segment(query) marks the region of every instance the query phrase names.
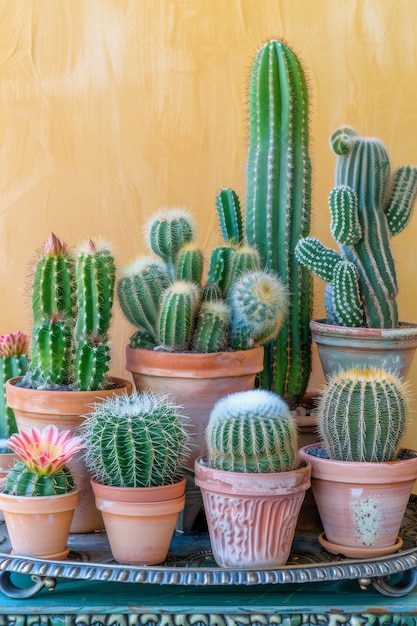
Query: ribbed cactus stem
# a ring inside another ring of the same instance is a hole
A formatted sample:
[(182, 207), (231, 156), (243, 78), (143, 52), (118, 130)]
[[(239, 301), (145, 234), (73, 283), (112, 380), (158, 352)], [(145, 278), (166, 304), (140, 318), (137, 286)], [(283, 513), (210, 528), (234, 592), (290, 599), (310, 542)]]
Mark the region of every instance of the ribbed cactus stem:
[(217, 284), (220, 289), (223, 296), (228, 293), (232, 278), (232, 274), (233, 260), (236, 253), (236, 247), (231, 245), (225, 245), (214, 248), (211, 253), (210, 258), (207, 282), (213, 284)]
[(286, 403), (276, 394), (266, 390), (258, 389), (231, 394), (218, 401), (212, 410), (206, 432), (206, 440), (208, 452), (207, 462), (210, 467), (227, 471), (259, 473), (268, 473), (290, 471), (298, 466), (298, 444), (296, 423)]
[(30, 369), (31, 376), (31, 380), (41, 386), (65, 385), (70, 383), (70, 367), (72, 355), (72, 325), (65, 319), (60, 319), (60, 317), (56, 317), (51, 319), (44, 318), (41, 322), (40, 326), (34, 328), (32, 334), (32, 349)]
[(174, 351), (181, 351), (189, 348), (194, 327), (194, 322), (196, 314), (200, 301), (200, 288), (194, 283), (183, 281), (175, 281), (172, 285), (165, 290), (162, 298), (160, 315), (159, 320), (159, 343), (166, 349)]
[(198, 317), (196, 328), (193, 336), (192, 349), (204, 353), (216, 352), (220, 352), (227, 349), (229, 337), (231, 313), (230, 308), (225, 301), (203, 301)]
[(75, 387), (81, 391), (99, 390), (105, 388), (107, 382), (105, 377), (109, 369), (110, 351), (107, 340), (91, 335), (90, 338), (81, 338), (77, 343), (74, 359), (74, 369), (73, 374)]
[(49, 475), (40, 475), (30, 469), (22, 462), (17, 462), (14, 466), (8, 473), (4, 489), (5, 493), (18, 496), (46, 496), (61, 495), (69, 492), (75, 489), (74, 481), (70, 470), (65, 466), (53, 474)]
[(18, 376), (22, 376), (27, 372), (28, 366), (28, 359), (26, 354), (13, 355), (4, 357), (0, 356), (0, 439), (6, 439), (12, 434), (17, 432), (16, 422), (13, 410), (7, 406), (5, 384), (10, 379)]
[(194, 223), (189, 213), (185, 209), (179, 208), (173, 208), (160, 211), (152, 218), (148, 224), (147, 233), (147, 242), (150, 249), (166, 263), (171, 279), (175, 280), (175, 265), (178, 254), (183, 245), (193, 240), (195, 233)]
[(308, 91), (303, 69), (297, 57), (286, 44), (272, 39), (259, 50), (252, 69), (249, 91), (249, 144), (247, 168), (246, 234), (249, 244), (255, 246), (260, 254), (262, 267), (277, 273), (288, 287), (290, 296), (288, 316), (279, 335), (265, 351), (266, 357), (264, 371), (261, 377), (263, 387), (273, 389), (292, 405), (296, 405), (304, 393), (310, 376), (311, 346), (309, 327), (312, 305), (311, 280), (307, 269), (299, 267), (294, 255), (294, 248), (299, 238), (308, 235), (310, 226), (311, 198), (311, 167), (308, 152)]
[(238, 246), (244, 242), (243, 230), (243, 224), (239, 199), (236, 193), (232, 189), (226, 188), (220, 191), (216, 198), (216, 206), (219, 217), (221, 230), (224, 240)]
[(126, 394), (110, 397), (95, 405), (94, 409), (86, 418), (80, 429), (86, 447), (85, 462), (94, 479), (103, 484), (124, 487), (147, 487), (171, 484), (176, 481), (188, 453), (186, 445), (187, 434), (186, 427), (186, 419), (181, 415), (180, 408), (165, 398), (149, 392), (138, 393), (134, 391), (130, 396)]
[(192, 242), (184, 245), (179, 251), (176, 262), (176, 279), (189, 281), (200, 285), (204, 267), (203, 252)]
[(318, 405), (317, 416), (319, 435), (330, 458), (337, 460), (364, 462), (384, 462), (394, 460), (397, 454), (399, 445), (407, 424), (408, 396), (407, 386), (397, 375), (378, 369), (350, 369), (337, 373), (331, 377)]

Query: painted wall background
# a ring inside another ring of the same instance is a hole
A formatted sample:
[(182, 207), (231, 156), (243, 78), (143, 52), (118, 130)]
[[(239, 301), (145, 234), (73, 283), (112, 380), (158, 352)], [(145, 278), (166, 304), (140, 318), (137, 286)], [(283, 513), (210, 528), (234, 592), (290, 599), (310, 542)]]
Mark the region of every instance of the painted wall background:
[[(20, 329), (29, 331), (29, 303), (25, 287), (35, 252), (52, 231), (71, 244), (100, 236), (113, 242), (118, 265), (129, 263), (143, 251), (142, 231), (145, 219), (159, 207), (181, 205), (195, 212), (200, 229), (200, 240), (205, 249), (214, 244), (218, 235), (214, 204), (217, 191), (228, 185), (245, 197), (247, 86), (255, 51), (269, 38), (284, 38), (300, 56), (309, 78), (311, 106), (311, 154), (313, 166), (313, 233), (330, 246), (327, 198), (333, 179), (333, 157), (328, 146), (328, 135), (336, 127), (347, 122), (363, 134), (381, 137), (387, 148), (394, 167), (407, 162), (417, 164), (417, 2), (411, 0), (163, 0), (0, 0), (0, 333)], [(406, 230), (393, 240), (400, 288), (399, 309), (403, 321), (416, 321), (415, 270), (417, 266), (417, 214)], [(124, 376), (124, 348), (132, 329), (116, 309), (112, 327), (113, 373)], [(322, 284), (316, 283), (314, 317), (323, 316)], [(315, 362), (310, 386), (315, 387), (322, 381), (321, 367)], [(407, 443), (417, 445), (417, 420), (410, 426)], [(409, 374), (413, 388), (417, 383), (417, 361)]]

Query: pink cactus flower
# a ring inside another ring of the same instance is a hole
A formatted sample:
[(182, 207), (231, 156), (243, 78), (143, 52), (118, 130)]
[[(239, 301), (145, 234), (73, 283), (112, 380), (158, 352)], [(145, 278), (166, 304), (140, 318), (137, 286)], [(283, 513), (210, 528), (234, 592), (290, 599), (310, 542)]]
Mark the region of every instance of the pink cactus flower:
[(0, 335), (0, 357), (2, 358), (14, 356), (27, 354), (29, 341), (29, 338), (27, 334), (21, 331), (17, 331), (2, 335)]
[(48, 425), (41, 431), (35, 427), (28, 429), (23, 429), (18, 433), (11, 436), (8, 441), (8, 445), (22, 460), (29, 469), (40, 475), (49, 475), (53, 474), (59, 470), (80, 450), (84, 447), (82, 438), (77, 436), (71, 437), (71, 432), (68, 430), (59, 432), (55, 425)]

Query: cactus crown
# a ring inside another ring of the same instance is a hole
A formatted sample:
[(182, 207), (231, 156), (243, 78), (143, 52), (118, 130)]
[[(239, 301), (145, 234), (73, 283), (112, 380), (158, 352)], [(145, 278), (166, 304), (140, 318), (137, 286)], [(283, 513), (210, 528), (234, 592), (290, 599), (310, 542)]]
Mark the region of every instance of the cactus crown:
[(180, 407), (170, 402), (165, 398), (151, 392), (134, 392), (130, 395), (126, 394), (111, 397), (95, 405), (94, 409), (86, 418), (79, 430), (86, 444), (85, 461), (88, 469), (97, 482), (108, 485), (126, 487), (146, 487), (172, 484), (177, 480), (188, 454), (187, 441), (186, 419), (181, 413)]
[[(217, 210), (225, 212), (220, 214), (224, 244), (211, 252), (207, 281), (203, 283), (203, 256), (194, 239), (195, 229), (189, 213), (178, 208), (162, 210), (148, 223), (147, 234), (148, 246), (161, 258), (143, 257), (120, 271), (117, 280), (117, 293), (120, 305), (125, 316), (137, 329), (130, 339), (130, 347), (142, 347), (176, 351), (216, 352), (232, 349), (247, 349), (263, 343), (278, 333), (284, 321), (287, 310), (286, 290), (278, 277), (259, 269), (259, 254), (243, 240), (242, 224), (238, 200), (235, 194), (229, 190), (222, 190), (217, 197)], [(246, 275), (252, 277), (258, 286), (251, 289), (251, 306), (239, 307), (239, 322), (234, 322), (237, 297), (232, 295), (233, 288)], [(255, 309), (258, 313), (255, 321)]]
[(336, 460), (378, 462), (394, 460), (407, 423), (408, 392), (406, 384), (396, 375), (381, 369), (359, 369), (354, 368), (337, 373), (330, 377), (317, 409), (318, 431), (329, 457)]
[(276, 394), (266, 390), (257, 389), (231, 394), (218, 401), (212, 410), (206, 432), (206, 439), (208, 451), (207, 463), (211, 467), (228, 471), (259, 473), (267, 473), (287, 471), (294, 469), (298, 466), (298, 442), (295, 418), (291, 414), (287, 404)]
[(115, 281), (115, 268), (113, 256), (108, 244), (103, 241), (94, 242), (90, 240), (79, 246), (74, 258), (67, 247), (52, 233), (45, 244), (43, 253), (36, 263), (32, 287), (32, 305), (33, 323), (30, 367), (24, 379), (26, 386), (49, 388), (71, 387), (80, 390), (97, 390), (106, 386), (109, 363), (108, 331), (110, 323)]
[(391, 177), (389, 157), (384, 146), (379, 139), (360, 137), (354, 129), (345, 126), (335, 130), (330, 139), (331, 146), (336, 156), (335, 185), (329, 196), (329, 205), (331, 217), (331, 234), (339, 245), (340, 253), (326, 247), (314, 238), (306, 238), (299, 241), (296, 248), (296, 255), (299, 262), (328, 283), (325, 295), (326, 316), (329, 324), (349, 326), (365, 326), (377, 328), (398, 328), (397, 293), (397, 278), (389, 239), (400, 232), (408, 224), (417, 194), (417, 166), (400, 166)]

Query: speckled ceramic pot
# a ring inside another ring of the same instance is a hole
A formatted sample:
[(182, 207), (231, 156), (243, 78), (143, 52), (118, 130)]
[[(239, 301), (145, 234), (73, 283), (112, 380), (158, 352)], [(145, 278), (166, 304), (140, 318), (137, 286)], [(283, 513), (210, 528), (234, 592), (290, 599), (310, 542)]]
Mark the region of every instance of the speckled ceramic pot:
[(402, 542), (398, 535), (401, 524), (411, 491), (417, 478), (417, 452), (412, 451), (409, 459), (398, 461), (377, 463), (336, 461), (308, 454), (307, 450), (312, 447), (319, 448), (320, 444), (304, 446), (300, 451), (300, 457), (311, 462), (312, 470), (312, 489), (319, 512), (324, 532), (318, 539), (329, 552), (355, 558), (366, 558), (382, 556), (392, 553), (401, 548)]

